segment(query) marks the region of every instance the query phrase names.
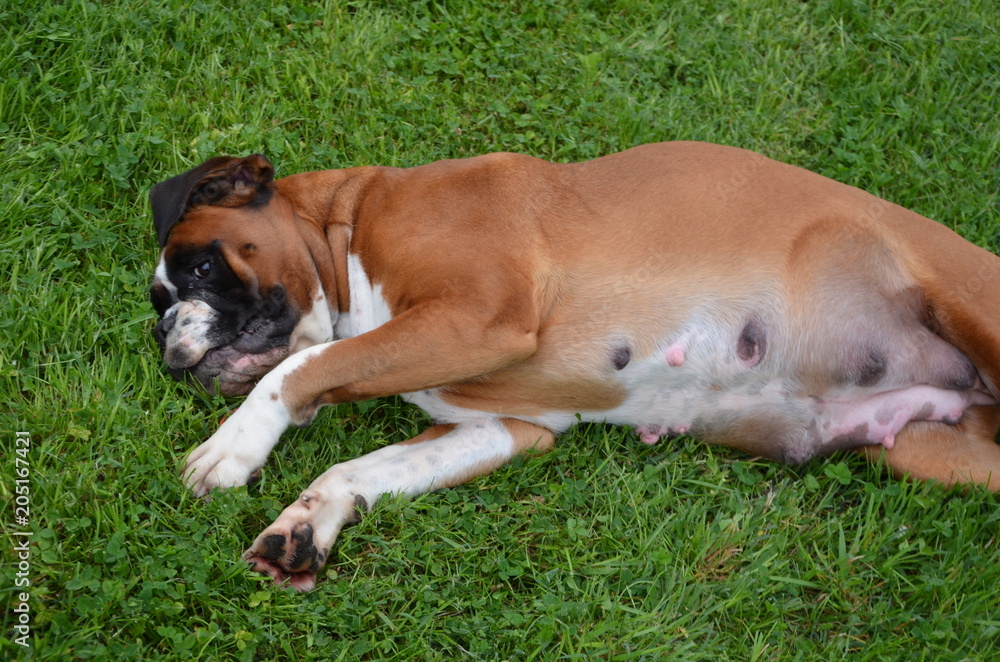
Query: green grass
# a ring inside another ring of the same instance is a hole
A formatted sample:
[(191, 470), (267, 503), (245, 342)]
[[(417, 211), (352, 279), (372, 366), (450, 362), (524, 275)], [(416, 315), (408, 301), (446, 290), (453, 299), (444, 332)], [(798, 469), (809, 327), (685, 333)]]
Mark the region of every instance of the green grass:
[[(408, 501), (386, 498), (342, 536), (317, 590), (304, 596), (274, 589), (240, 563), (240, 552), (314, 476), (331, 464), (412, 435), (426, 423), (421, 412), (392, 400), (329, 408), (311, 427), (287, 433), (257, 485), (202, 502), (187, 495), (176, 474), (180, 456), (209, 435), (232, 404), (167, 380), (150, 333), (155, 316), (145, 294), (157, 251), (145, 195), (152, 184), (219, 153), (265, 152), (283, 173), (366, 164), (403, 165), (509, 149), (557, 160), (582, 160), (645, 142), (693, 138), (747, 147), (855, 185), (942, 221), (985, 248), (1000, 249), (1000, 11), (993, 0), (672, 3), (641, 0), (599, 1), (242, 3), (26, 1), (0, 5), (0, 418), (5, 453), (0, 479), (4, 519), (0, 596), (6, 605), (0, 647), (6, 659), (311, 659), (902, 660), (993, 660), (1000, 646), (1000, 513), (996, 496), (899, 483), (850, 455), (791, 469), (689, 441), (646, 447), (624, 430), (588, 425), (564, 435), (554, 453), (508, 466), (471, 484)], [(16, 429), (31, 432), (31, 649), (13, 644), (16, 563), (13, 519)]]

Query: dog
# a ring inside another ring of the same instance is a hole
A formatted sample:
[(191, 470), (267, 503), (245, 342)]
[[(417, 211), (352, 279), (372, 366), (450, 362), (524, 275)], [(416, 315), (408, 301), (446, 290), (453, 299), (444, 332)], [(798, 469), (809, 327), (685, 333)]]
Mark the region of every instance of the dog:
[(896, 475), (1000, 489), (1000, 259), (931, 220), (857, 189), (741, 149), (689, 141), (646, 145), (583, 163), (557, 164), (523, 155), (499, 153), (408, 168), (368, 167), (311, 172), (274, 179), (274, 167), (262, 156), (218, 157), (153, 187), (150, 198), (161, 254), (150, 291), (160, 318), (154, 332), (170, 374), (246, 400), (210, 438), (189, 454), (182, 474), (196, 495), (247, 483), (289, 425), (307, 425), (323, 405), (397, 394), (428, 412), (435, 423), (420, 435), (329, 468), (259, 536), (243, 556), (256, 570), (301, 591), (311, 589), (340, 530), (384, 493), (414, 495), (470, 481), (526, 452), (551, 450), (559, 433), (581, 420), (633, 426), (645, 444), (680, 434), (793, 464), (848, 448), (885, 463)]

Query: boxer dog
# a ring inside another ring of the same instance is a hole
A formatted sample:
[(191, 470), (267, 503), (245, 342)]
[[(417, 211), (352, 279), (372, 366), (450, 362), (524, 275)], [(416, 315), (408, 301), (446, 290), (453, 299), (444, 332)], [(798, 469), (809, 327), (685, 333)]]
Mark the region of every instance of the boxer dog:
[(559, 164), (507, 152), (410, 168), (366, 167), (305, 173), (274, 180), (272, 166), (261, 156), (219, 157), (155, 186), (150, 195), (161, 254), (150, 296), (162, 319), (154, 331), (172, 376), (190, 375), (210, 390), (248, 397), (238, 410), (189, 456), (182, 474), (196, 495), (247, 483), (289, 425), (305, 425), (323, 405), (396, 394), (426, 410), (436, 423), (418, 436), (327, 469), (256, 540), (244, 556), (256, 569), (299, 590), (310, 590), (342, 526), (385, 493), (413, 495), (462, 483), (493, 470), (524, 451), (551, 449), (557, 435), (580, 420), (634, 426), (643, 443), (681, 434), (791, 463), (851, 448), (915, 478), (1000, 488), (1000, 260), (935, 222), (865, 192), (743, 150), (707, 144), (679, 142), (648, 145), (583, 163)]

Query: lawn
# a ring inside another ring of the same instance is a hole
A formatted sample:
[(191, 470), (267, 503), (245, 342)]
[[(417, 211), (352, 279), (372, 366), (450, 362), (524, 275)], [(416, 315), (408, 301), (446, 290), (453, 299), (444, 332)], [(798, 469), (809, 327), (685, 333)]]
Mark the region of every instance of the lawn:
[[(386, 497), (341, 537), (315, 591), (302, 595), (274, 588), (239, 561), (242, 550), (323, 468), (416, 433), (427, 423), (422, 412), (393, 399), (327, 408), (311, 427), (287, 432), (257, 484), (204, 501), (188, 496), (177, 475), (179, 460), (237, 404), (168, 379), (151, 335), (155, 315), (146, 297), (157, 250), (147, 199), (149, 186), (218, 154), (264, 152), (282, 173), (367, 164), (405, 166), (505, 149), (561, 161), (583, 160), (651, 141), (692, 138), (745, 147), (852, 184), (941, 221), (994, 253), (1000, 249), (1000, 15), (996, 1), (654, 2), (647, 0), (472, 2), (239, 2), (24, 0), (0, 5), (0, 433), (3, 439), (0, 657), (5, 659), (656, 660), (994, 660), (1000, 647), (1000, 512), (997, 496), (901, 482), (847, 454), (792, 469), (686, 439), (646, 447), (628, 430), (592, 425), (575, 428), (547, 456), (525, 459), (470, 484), (410, 500)], [(17, 498), (29, 504), (28, 523), (15, 520)]]

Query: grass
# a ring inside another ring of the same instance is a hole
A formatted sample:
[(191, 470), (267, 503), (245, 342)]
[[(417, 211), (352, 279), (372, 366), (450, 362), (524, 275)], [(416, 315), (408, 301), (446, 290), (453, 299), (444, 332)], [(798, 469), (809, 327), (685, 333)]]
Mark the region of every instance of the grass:
[[(571, 431), (550, 455), (518, 462), (474, 483), (409, 501), (386, 498), (342, 536), (317, 590), (304, 596), (273, 589), (239, 562), (240, 551), (326, 466), (411, 435), (426, 423), (422, 413), (391, 400), (328, 408), (311, 427), (286, 433), (258, 485), (201, 502), (187, 495), (176, 475), (179, 457), (209, 434), (233, 404), (167, 380), (150, 334), (154, 315), (145, 295), (157, 252), (145, 195), (152, 184), (219, 153), (265, 152), (283, 173), (366, 164), (407, 165), (498, 150), (520, 151), (556, 160), (582, 160), (652, 140), (699, 139), (747, 147), (858, 186), (944, 222), (981, 246), (1000, 249), (1000, 15), (993, 0), (793, 3), (770, 0), (700, 3), (617, 1), (232, 3), (26, 0), (0, 6), (0, 425), (3, 436), (4, 547), (2, 552), (3, 656), (34, 659), (627, 660), (993, 660), (1000, 645), (1000, 510), (995, 496), (897, 482), (849, 455), (792, 469), (689, 441), (644, 447), (627, 431), (592, 425)], [(30, 431), (30, 649), (14, 644), (17, 562), (13, 524), (16, 430)]]

